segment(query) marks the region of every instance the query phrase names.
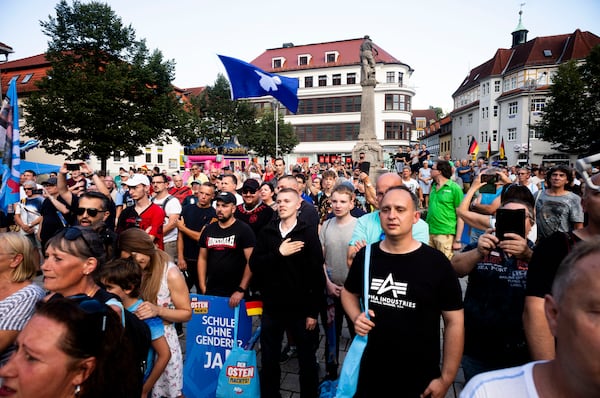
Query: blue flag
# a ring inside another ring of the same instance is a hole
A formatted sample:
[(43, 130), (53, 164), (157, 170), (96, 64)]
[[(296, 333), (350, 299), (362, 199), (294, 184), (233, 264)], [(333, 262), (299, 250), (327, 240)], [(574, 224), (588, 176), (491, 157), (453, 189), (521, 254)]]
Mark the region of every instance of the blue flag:
[(20, 158), (20, 139), (18, 102), (16, 86), (16, 81), (17, 77), (13, 77), (10, 82), (7, 94), (2, 102), (0, 113), (0, 150), (2, 150), (2, 186), (0, 192), (0, 205), (5, 214), (8, 212), (8, 207), (20, 201), (20, 174), (19, 170)]
[(259, 97), (270, 95), (277, 99), (291, 112), (296, 113), (298, 106), (298, 92), (299, 82), (297, 78), (291, 78), (279, 75), (268, 73), (253, 65), (237, 59), (220, 55), (219, 56), (227, 71), (232, 89), (232, 99)]

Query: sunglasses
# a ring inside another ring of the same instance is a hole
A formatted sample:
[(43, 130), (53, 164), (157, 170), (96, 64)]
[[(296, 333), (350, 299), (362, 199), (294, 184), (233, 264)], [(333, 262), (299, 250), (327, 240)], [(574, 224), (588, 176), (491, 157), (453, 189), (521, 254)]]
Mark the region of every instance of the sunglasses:
[(82, 208), (80, 207), (75, 210), (76, 215), (77, 215), (81, 216), (87, 212), (88, 215), (92, 217), (96, 217), (99, 212), (103, 212), (105, 210), (93, 208)]
[(246, 189), (244, 190), (242, 190), (242, 194), (255, 194), (256, 192), (256, 190), (252, 190)]
[(83, 232), (82, 229), (74, 227), (69, 227), (64, 230), (64, 238), (70, 241), (74, 241), (80, 238), (83, 240), (86, 246), (91, 253), (94, 253), (91, 246), (89, 242), (85, 237)]

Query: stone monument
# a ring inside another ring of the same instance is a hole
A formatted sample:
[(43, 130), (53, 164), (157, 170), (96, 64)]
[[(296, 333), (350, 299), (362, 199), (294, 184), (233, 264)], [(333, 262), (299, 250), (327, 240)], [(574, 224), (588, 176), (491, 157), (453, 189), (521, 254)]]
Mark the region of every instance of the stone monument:
[(378, 143), (375, 131), (375, 119), (374, 90), (377, 83), (375, 73), (375, 62), (373, 54), (378, 55), (378, 52), (367, 34), (361, 44), (360, 49), (361, 71), (361, 85), (362, 89), (361, 102), (361, 117), (359, 130), (358, 141), (352, 151), (352, 157), (355, 162), (359, 159), (359, 154), (362, 152), (366, 155), (364, 160), (370, 162), (370, 174), (374, 179), (382, 171), (383, 161), (383, 147)]

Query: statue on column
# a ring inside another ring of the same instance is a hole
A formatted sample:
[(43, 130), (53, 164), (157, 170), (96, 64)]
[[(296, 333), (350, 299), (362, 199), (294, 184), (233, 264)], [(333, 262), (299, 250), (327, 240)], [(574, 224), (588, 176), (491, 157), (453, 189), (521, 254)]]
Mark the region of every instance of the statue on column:
[(361, 70), (361, 85), (369, 84), (370, 85), (376, 85), (375, 72), (375, 60), (373, 54), (378, 55), (378, 52), (373, 43), (368, 35), (365, 35), (360, 47), (360, 58), (362, 67)]

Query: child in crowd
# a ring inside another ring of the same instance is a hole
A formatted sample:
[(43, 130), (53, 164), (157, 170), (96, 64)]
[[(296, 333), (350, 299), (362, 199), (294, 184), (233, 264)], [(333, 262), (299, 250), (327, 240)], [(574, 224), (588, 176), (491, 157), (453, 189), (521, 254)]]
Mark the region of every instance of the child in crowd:
[[(109, 292), (119, 296), (125, 308), (130, 312), (135, 313), (136, 309), (143, 301), (139, 296), (140, 292), (142, 273), (141, 268), (130, 258), (128, 259), (117, 259), (106, 264), (101, 270), (99, 276), (100, 280)], [(167, 341), (164, 335), (164, 329), (162, 320), (157, 317), (152, 317), (144, 320), (147, 324), (151, 332), (151, 337), (152, 341), (148, 356), (147, 366), (145, 370), (142, 397), (148, 397), (155, 383), (163, 372), (171, 356), (171, 353)]]

